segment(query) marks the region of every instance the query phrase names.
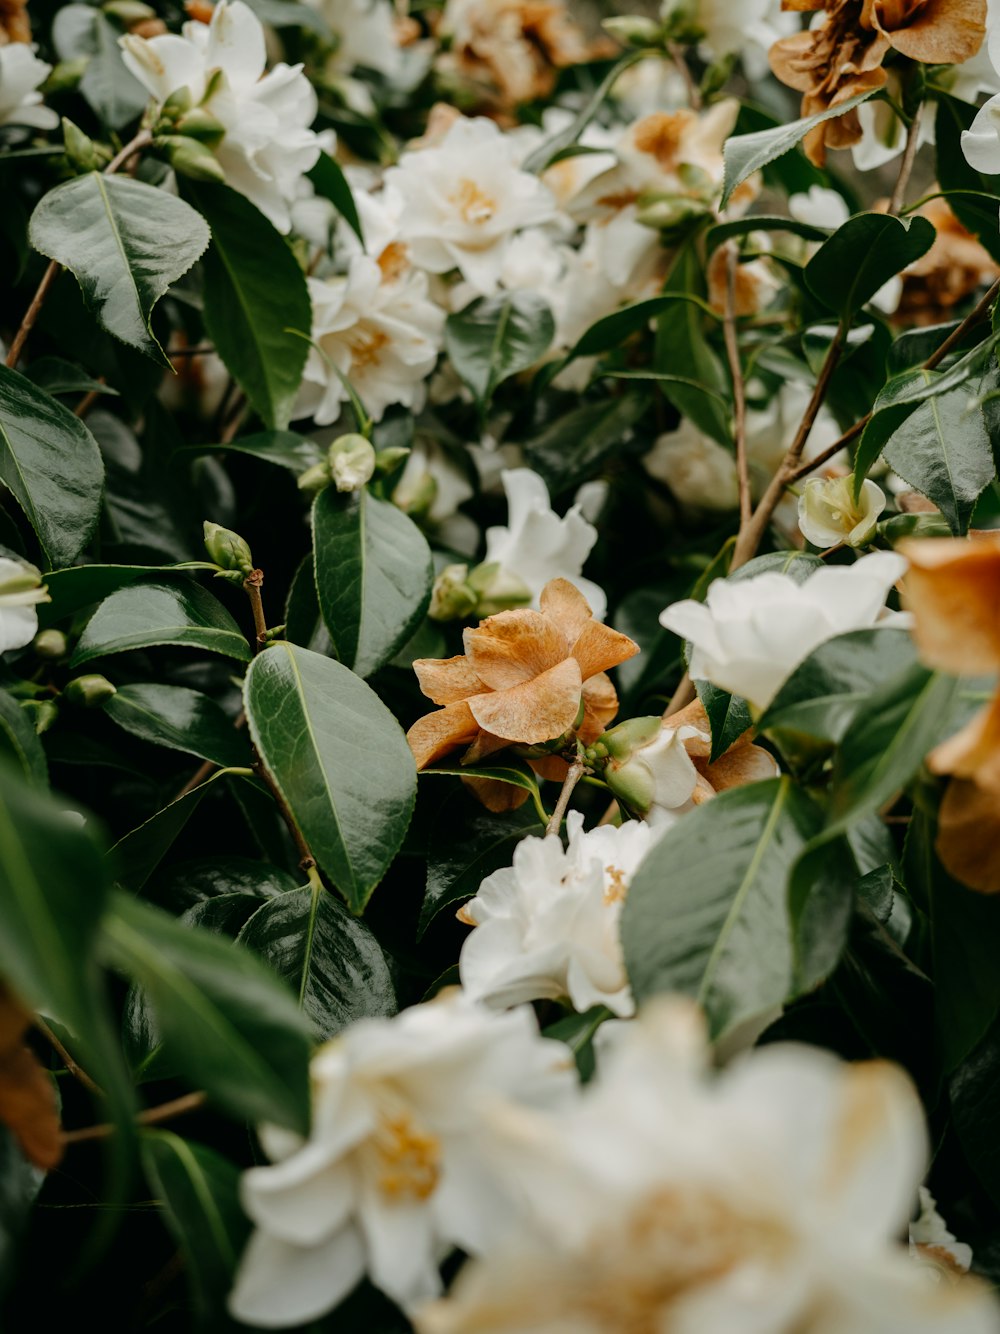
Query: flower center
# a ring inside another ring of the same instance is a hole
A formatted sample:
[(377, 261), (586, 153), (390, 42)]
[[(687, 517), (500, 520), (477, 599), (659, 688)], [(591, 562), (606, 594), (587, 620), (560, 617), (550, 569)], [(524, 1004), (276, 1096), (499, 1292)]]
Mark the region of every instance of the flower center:
[(361, 330), (348, 341), (353, 363), (352, 369), (363, 369), (380, 362), (382, 349), (390, 342), (389, 336), (381, 330)]
[(627, 886), (624, 872), (616, 866), (610, 865), (604, 867), (606, 878), (603, 900), (604, 904), (609, 906), (624, 900), (627, 892)]
[(406, 245), (398, 240), (387, 245), (379, 256), (377, 262), (383, 276), (383, 281), (392, 281), (398, 278), (406, 269), (408, 265), (408, 254)]
[(383, 1195), (390, 1200), (410, 1199), (424, 1201), (432, 1195), (440, 1179), (440, 1142), (436, 1137), (416, 1127), (410, 1115), (406, 1112), (390, 1116), (382, 1113), (374, 1139), (374, 1145), (380, 1166), (378, 1186)]
[(675, 169), (678, 165), (685, 134), (696, 118), (688, 110), (674, 113), (654, 113), (645, 117), (635, 128), (634, 144), (638, 152), (652, 156), (664, 171)]
[(459, 183), (457, 188), (448, 199), (458, 210), (465, 222), (475, 225), (480, 225), (491, 220), (497, 209), (496, 200), (485, 192), (475, 181), (464, 177)]

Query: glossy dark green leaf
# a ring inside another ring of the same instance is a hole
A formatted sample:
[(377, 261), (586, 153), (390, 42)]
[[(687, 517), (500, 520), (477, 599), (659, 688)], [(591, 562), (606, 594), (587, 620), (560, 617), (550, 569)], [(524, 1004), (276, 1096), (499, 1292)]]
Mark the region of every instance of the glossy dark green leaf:
[(555, 324), (551, 309), (542, 297), (527, 291), (515, 291), (477, 299), (461, 311), (450, 315), (445, 326), (445, 347), (456, 373), (471, 391), (482, 411), (487, 409), (498, 386), (510, 377), (535, 365), (548, 349), (554, 336)]
[(181, 924), (164, 912), (119, 893), (103, 925), (103, 948), (111, 965), (144, 987), (173, 1062), (194, 1087), (205, 1089), (211, 1100), (238, 1119), (268, 1120), (304, 1133), (309, 1125), (308, 1065), (310, 1041), (308, 1028), (286, 986), (250, 952), (214, 934)]
[(704, 306), (706, 295), (706, 284), (701, 257), (694, 244), (690, 242), (678, 252), (666, 280), (664, 293), (697, 298), (675, 302), (673, 309), (667, 309), (658, 317), (655, 347), (654, 369), (696, 383), (695, 389), (678, 382), (663, 382), (661, 386), (664, 395), (682, 415), (688, 417), (704, 432), (729, 449), (732, 442), (731, 415), (727, 405), (730, 388), (728, 378), (706, 336)]
[(111, 594), (146, 577), (157, 578), (174, 573), (180, 567), (172, 566), (110, 565), (95, 564), (70, 567), (53, 571), (45, 575), (50, 602), (38, 605), (40, 624), (45, 625), (64, 618), (106, 598)]
[(414, 522), (393, 504), (376, 498), (365, 490), (343, 495), (330, 486), (319, 493), (313, 509), (315, 580), (321, 612), (339, 659), (364, 678), (386, 663), (410, 637), (428, 608), (434, 576), (433, 562), (427, 541)]
[(165, 1130), (144, 1130), (140, 1140), (144, 1167), (152, 1192), (164, 1204), (165, 1221), (181, 1252), (200, 1327), (219, 1331), (230, 1327), (225, 1303), (251, 1224), (239, 1202), (239, 1168), (212, 1149)]
[(86, 303), (103, 329), (168, 367), (168, 361), (150, 326), (152, 311), (157, 301), (197, 260), (209, 244), (209, 231), (204, 219), (179, 197), (124, 175), (108, 176), (93, 171), (62, 183), (42, 197), (29, 223), (29, 240), (34, 248), (69, 269), (79, 281)]
[(645, 299), (623, 307), (598, 320), (582, 335), (569, 354), (570, 359), (583, 356), (591, 356), (618, 349), (631, 334), (649, 329), (653, 319), (669, 311), (678, 309), (677, 303), (688, 303), (717, 319), (719, 315), (699, 296), (689, 292), (676, 291)]
[(332, 1037), (351, 1022), (362, 1017), (390, 1015), (396, 1012), (396, 997), (387, 960), (373, 933), (321, 885), (315, 884), (272, 899), (257, 909), (240, 932), (239, 942), (264, 957), (274, 970), (287, 981), (320, 1041)]
[(1000, 1206), (1000, 1140), (995, 1131), (1000, 1115), (1000, 1020), (994, 1022), (978, 1045), (952, 1074), (948, 1088), (952, 1120), (966, 1160), (992, 1200), (994, 1207)]
[(539, 434), (524, 443), (528, 464), (542, 476), (554, 496), (574, 488), (593, 475), (596, 469), (631, 439), (635, 425), (649, 408), (649, 396), (639, 391), (631, 391), (601, 404), (585, 404), (557, 418)]
[(995, 260), (1000, 260), (1000, 233), (997, 226), (999, 201), (996, 192), (996, 177), (981, 175), (967, 162), (961, 147), (962, 134), (969, 129), (977, 114), (978, 108), (958, 98), (945, 95), (936, 88), (935, 146), (936, 178), (942, 190), (947, 193), (949, 205), (959, 220), (980, 242)]
[(69, 410), (16, 371), (0, 365), (0, 479), (8, 487), (33, 528), (50, 566), (69, 564), (77, 558), (92, 533), (98, 519), (105, 473), (98, 445), (87, 426)]
[(167, 582), (143, 582), (123, 588), (106, 598), (88, 622), (71, 660), (71, 666), (77, 666), (97, 658), (133, 649), (169, 645), (185, 646), (215, 652), (242, 662), (249, 661), (251, 651), (244, 635), (234, 620), (214, 596), (195, 582), (178, 579)]
[(50, 394), (83, 394), (94, 393), (111, 397), (120, 397), (116, 389), (95, 379), (73, 363), (54, 356), (43, 356), (31, 362), (24, 373), (31, 381)]
[(239, 438), (231, 442), (188, 446), (192, 453), (204, 454), (243, 454), (278, 466), (298, 475), (321, 461), (325, 457), (324, 452), (313, 440), (290, 431), (269, 431)]
[(758, 232), (783, 231), (811, 241), (825, 241), (830, 235), (830, 228), (818, 226), (789, 217), (752, 214), (745, 217), (731, 220), (712, 227), (706, 235), (706, 251), (710, 253), (727, 240)]
[(400, 726), (375, 693), (344, 665), (288, 643), (279, 643), (255, 657), (246, 676), (244, 699), (252, 739), (264, 764), (283, 797), (319, 865), (356, 913), (361, 911), (400, 847), (411, 818), (416, 788), (415, 763)]
[(797, 995), (812, 991), (834, 973), (847, 945), (855, 892), (859, 879), (856, 863), (846, 838), (841, 837), (804, 853), (794, 867), (789, 886), (789, 909), (793, 947), (793, 991)]
[(725, 172), (723, 194), (720, 207), (725, 208), (735, 189), (754, 173), (794, 148), (815, 127), (827, 120), (851, 110), (872, 96), (875, 90), (870, 89), (818, 114), (772, 128), (729, 138), (724, 145)]
[(475, 895), (485, 877), (502, 867), (511, 865), (514, 849), (523, 837), (530, 835), (543, 836), (546, 829), (530, 805), (498, 816), (474, 805), (464, 793), (458, 792), (444, 802), (433, 830), (428, 851), (426, 891), (421, 911), (419, 931), (423, 933), (438, 913)]
[(726, 752), (742, 734), (751, 726), (753, 722), (749, 707), (745, 700), (718, 688), (706, 681), (694, 681), (698, 696), (705, 710), (710, 726), (712, 741), (710, 763)]
[(280, 430), (287, 426), (308, 353), (311, 328), (311, 306), (304, 273), (288, 245), (267, 218), (242, 195), (222, 184), (184, 181), (184, 193), (208, 221), (213, 241), (203, 261), (205, 318), (208, 333), (223, 361), (267, 426)]
[(105, 714), (131, 734), (151, 743), (192, 754), (223, 767), (245, 767), (252, 764), (252, 756), (246, 733), (238, 731), (217, 703), (202, 693), (184, 687), (155, 683), (131, 683), (121, 686), (103, 705)]
[(365, 243), (360, 220), (350, 186), (339, 163), (323, 151), (307, 175), (312, 182), (317, 194), (328, 200), (349, 225), (363, 246)]
[(46, 755), (35, 729), (31, 715), (16, 698), (0, 689), (0, 752), (22, 771), (23, 776), (29, 786), (39, 791), (46, 791), (49, 785)]
[(472, 767), (442, 764), (421, 770), (421, 776), (432, 776), (439, 775), (472, 779), (482, 779), (510, 784), (529, 793), (540, 819), (547, 821), (548, 817), (542, 806), (539, 790), (539, 779), (525, 762), (515, 758), (509, 758), (501, 754), (490, 764)]
[(837, 743), (844, 737), (856, 712), (873, 691), (886, 681), (897, 676), (915, 661), (916, 655), (911, 638), (905, 630), (895, 630), (887, 627), (849, 632), (827, 641), (813, 652), (784, 683), (759, 723), (760, 729), (804, 734), (822, 741)]
[(146, 897), (152, 898), (162, 906), (178, 913), (218, 896), (249, 897), (260, 901), (299, 888), (301, 878), (267, 861), (227, 854), (203, 857), (176, 863), (162, 870), (148, 888)]
[(178, 837), (207, 793), (214, 790), (224, 775), (219, 771), (203, 783), (176, 799), (118, 841), (109, 854), (116, 879), (125, 887), (137, 891), (144, 885)]
[(680, 992), (694, 997), (705, 1009), (715, 1038), (785, 1001), (793, 990), (793, 962), (787, 888), (789, 871), (821, 823), (819, 809), (786, 777), (725, 791), (669, 828), (653, 847), (633, 879), (623, 913), (621, 931), (627, 969), (638, 1002), (660, 992)]
[(846, 320), (870, 300), (887, 281), (924, 254), (933, 243), (936, 235), (934, 227), (927, 219), (917, 216), (905, 221), (886, 213), (871, 212), (858, 214), (849, 219), (822, 245), (805, 266), (805, 281), (813, 295)]

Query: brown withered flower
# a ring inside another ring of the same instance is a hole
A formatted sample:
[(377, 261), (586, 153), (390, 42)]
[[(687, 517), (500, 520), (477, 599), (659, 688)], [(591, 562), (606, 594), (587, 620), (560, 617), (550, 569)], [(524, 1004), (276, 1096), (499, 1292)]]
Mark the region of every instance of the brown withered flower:
[(0, 0), (0, 45), (19, 42), (23, 43), (31, 41), (31, 28), (27, 10), (27, 0)]
[[(890, 51), (926, 64), (955, 64), (963, 62), (978, 52), (985, 35), (986, 0), (783, 0), (782, 9), (801, 12), (824, 11), (818, 25), (776, 41), (768, 54), (772, 70), (782, 82), (803, 94), (801, 112), (803, 118), (834, 108), (862, 92), (882, 87), (888, 78), (882, 62)], [(862, 139), (862, 128), (855, 110), (817, 125), (804, 139), (805, 152), (816, 165), (824, 165), (827, 148), (848, 148)]]
[(907, 324), (929, 325), (944, 322), (951, 318), (952, 308), (983, 285), (991, 284), (1000, 273), (1000, 267), (980, 243), (960, 222), (946, 201), (940, 198), (931, 200), (915, 212), (930, 220), (936, 230), (936, 238), (929, 250), (902, 273), (903, 289), (895, 317)]
[[(913, 634), (922, 660), (930, 666), (957, 675), (1000, 674), (1000, 533), (985, 533), (966, 539), (925, 539), (901, 543), (899, 549), (911, 564), (904, 585), (906, 603), (914, 618)], [(931, 771), (951, 777), (939, 813), (937, 851), (947, 871), (965, 884), (986, 894), (1000, 892), (1000, 689), (992, 700), (959, 732), (936, 748), (927, 758)]]
[(582, 594), (565, 579), (553, 579), (542, 590), (539, 610), (521, 609), (502, 612), (463, 632), (465, 654), (447, 659), (423, 659), (413, 662), (422, 692), (442, 708), (418, 720), (406, 734), (419, 770), (460, 747), (467, 747), (461, 763), (472, 764), (510, 745), (534, 746), (557, 739), (572, 731), (584, 742), (592, 741), (605, 730), (617, 711), (617, 694), (605, 672), (638, 653), (638, 646), (626, 636), (593, 619), (591, 609)]

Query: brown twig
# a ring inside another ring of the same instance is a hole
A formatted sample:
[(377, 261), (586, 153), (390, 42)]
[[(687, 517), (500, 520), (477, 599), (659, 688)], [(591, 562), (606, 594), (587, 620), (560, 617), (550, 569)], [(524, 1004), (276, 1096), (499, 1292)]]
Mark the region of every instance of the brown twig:
[[(207, 1095), (201, 1090), (177, 1098), (153, 1108), (138, 1113), (135, 1119), (137, 1125), (150, 1125), (157, 1124), (198, 1109), (205, 1104)], [(115, 1132), (116, 1126), (111, 1123), (103, 1123), (63, 1133), (61, 1139), (63, 1144), (68, 1145), (107, 1138)]]
[[(173, 798), (173, 802), (178, 801), (203, 783), (220, 767), (214, 761), (206, 760), (191, 776)], [(234, 722), (234, 728), (239, 729), (246, 725), (246, 713), (242, 709)]]
[(908, 127), (906, 142), (898, 176), (887, 209), (889, 215), (898, 216), (903, 206), (919, 143), (920, 124), (923, 108), (922, 102), (916, 109)]
[[(101, 389), (94, 389), (85, 394), (74, 409), (74, 415), (81, 419), (85, 417), (93, 406), (101, 396)], [(101, 385), (106, 384), (106, 378), (102, 375), (98, 380)]]
[(739, 507), (741, 528), (749, 523), (752, 515), (752, 508), (746, 434), (746, 402), (745, 387), (736, 329), (736, 286), (738, 266), (738, 250), (734, 243), (729, 243), (727, 258), (727, 289), (724, 322), (724, 338), (733, 389), (735, 449), (739, 491)]
[(38, 1031), (50, 1044), (64, 1063), (67, 1071), (92, 1093), (103, 1096), (103, 1091), (93, 1078), (79, 1065), (52, 1029), (40, 1016), (36, 1015), (34, 1019), (34, 1026)]
[(548, 822), (545, 832), (546, 836), (553, 834), (558, 835), (574, 789), (585, 773), (585, 764), (579, 760), (575, 760), (570, 765), (555, 808)]
[(261, 589), (263, 582), (263, 571), (255, 568), (244, 580), (242, 585), (249, 598), (254, 620), (256, 637), (255, 646), (255, 653), (260, 651), (265, 647), (267, 640), (267, 625), (262, 602)]

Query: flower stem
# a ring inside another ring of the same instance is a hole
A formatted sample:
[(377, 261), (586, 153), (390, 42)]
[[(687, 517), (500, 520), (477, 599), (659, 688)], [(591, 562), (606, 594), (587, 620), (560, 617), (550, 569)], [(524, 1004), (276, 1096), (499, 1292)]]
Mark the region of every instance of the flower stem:
[(888, 206), (889, 215), (898, 216), (905, 202), (905, 194), (911, 175), (919, 143), (920, 122), (923, 110), (922, 102), (913, 114), (908, 127), (906, 143), (898, 176)]
[(242, 586), (249, 599), (254, 619), (256, 639), (254, 649), (255, 653), (259, 652), (265, 647), (267, 640), (267, 625), (262, 602), (261, 589), (263, 581), (263, 570), (255, 569), (245, 578)]
[(79, 1065), (52, 1029), (41, 1017), (36, 1015), (34, 1019), (34, 1026), (38, 1031), (50, 1044), (62, 1060), (68, 1072), (84, 1086), (93, 1093), (103, 1096), (103, 1091), (93, 1078)]
[(578, 759), (571, 763), (565, 779), (555, 808), (547, 824), (545, 834), (547, 836), (553, 834), (558, 835), (572, 795), (573, 791), (585, 772), (585, 764)]
[(738, 252), (736, 246), (730, 242), (727, 257), (727, 285), (724, 324), (725, 345), (733, 389), (735, 446), (739, 491), (740, 524), (741, 528), (749, 524), (752, 514), (752, 505), (747, 450), (746, 427), (746, 400), (744, 378), (740, 358), (736, 327), (736, 283), (738, 267)]
[[(181, 1096), (161, 1105), (140, 1112), (135, 1118), (137, 1125), (150, 1125), (157, 1124), (198, 1109), (206, 1103), (206, 1095), (202, 1090)], [(117, 1128), (111, 1123), (102, 1123), (72, 1131), (64, 1132), (61, 1138), (65, 1145), (109, 1138)]]

